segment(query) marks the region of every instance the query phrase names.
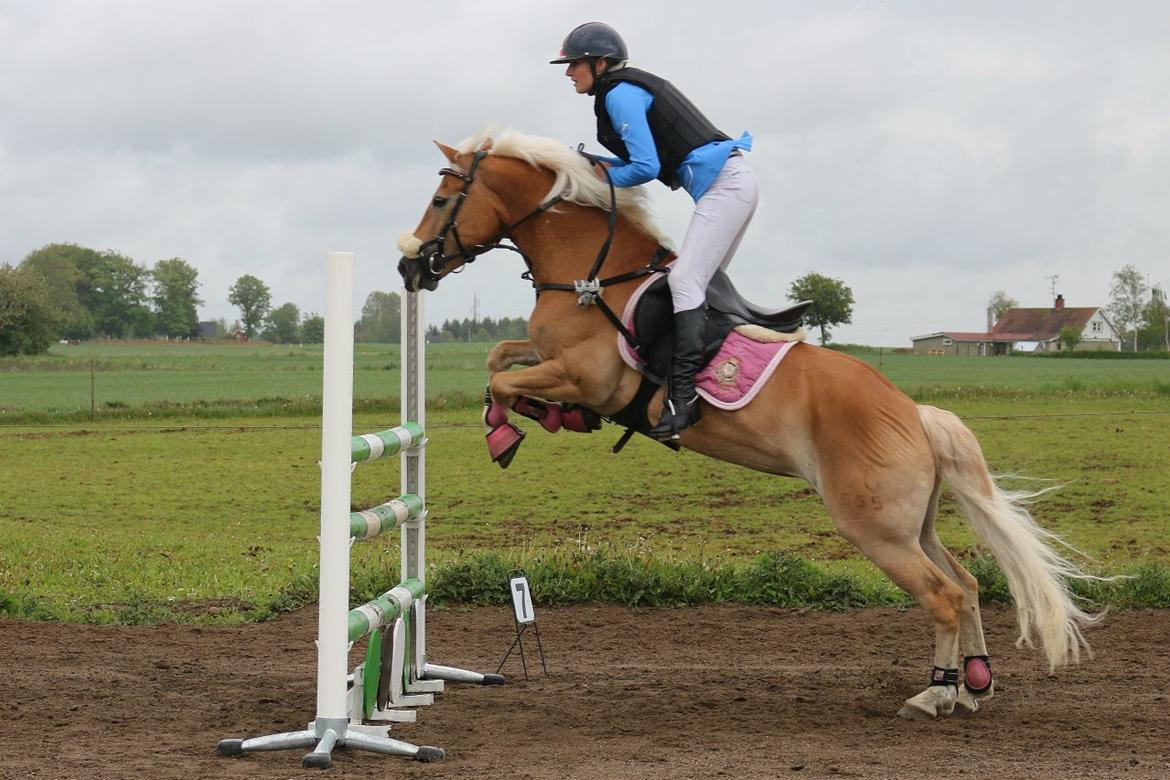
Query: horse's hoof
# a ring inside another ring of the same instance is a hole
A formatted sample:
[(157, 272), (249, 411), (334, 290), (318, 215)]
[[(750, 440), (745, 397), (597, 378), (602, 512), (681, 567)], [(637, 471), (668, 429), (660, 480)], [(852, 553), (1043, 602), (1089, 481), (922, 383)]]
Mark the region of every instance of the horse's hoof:
[(918, 721), (930, 721), (936, 718), (935, 714), (917, 705), (913, 705), (908, 701), (902, 706), (898, 712), (898, 716), (907, 719)]
[(991, 683), (986, 689), (978, 692), (972, 692), (964, 685), (960, 686), (955, 706), (955, 714), (966, 715), (974, 714), (980, 709), (981, 703), (986, 701), (992, 698), (994, 694), (994, 683)]
[(952, 688), (933, 686), (905, 701), (898, 714), (902, 717), (915, 720), (932, 720), (939, 716), (951, 714), (954, 708), (956, 691)]
[(507, 468), (525, 436), (524, 432), (512, 423), (506, 423), (489, 432), (486, 437), (491, 459), (502, 468)]
[(980, 705), (978, 698), (963, 686), (959, 690), (954, 709), (954, 714), (961, 715), (970, 715), (978, 712)]

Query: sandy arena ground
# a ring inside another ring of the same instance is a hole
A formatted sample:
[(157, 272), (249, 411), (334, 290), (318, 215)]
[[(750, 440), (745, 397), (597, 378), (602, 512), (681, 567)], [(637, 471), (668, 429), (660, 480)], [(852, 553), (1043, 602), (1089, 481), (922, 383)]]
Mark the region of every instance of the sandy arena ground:
[[(747, 607), (640, 610), (581, 607), (537, 612), (550, 672), (524, 682), (517, 659), (503, 670), (511, 679), (504, 687), (451, 686), (415, 723), (395, 727), (394, 737), (447, 750), (445, 761), (427, 764), (339, 748), (330, 775), (349, 778), (908, 778), (1170, 778), (1170, 610), (1114, 614), (1089, 634), (1097, 657), (1056, 677), (1046, 676), (1040, 651), (1014, 648), (1014, 613), (1000, 609), (984, 613), (998, 692), (976, 716), (921, 723), (895, 717), (902, 700), (923, 688), (929, 672), (932, 632), (922, 612), (872, 609), (839, 614)], [(314, 608), (269, 623), (239, 627), (103, 627), (0, 620), (0, 778), (290, 778), (314, 775), (300, 767), (301, 751), (254, 754), (233, 760), (215, 756), (217, 740), (299, 729), (314, 715)], [(436, 662), (492, 672), (514, 636), (509, 608), (433, 611), (428, 616), (430, 655)]]

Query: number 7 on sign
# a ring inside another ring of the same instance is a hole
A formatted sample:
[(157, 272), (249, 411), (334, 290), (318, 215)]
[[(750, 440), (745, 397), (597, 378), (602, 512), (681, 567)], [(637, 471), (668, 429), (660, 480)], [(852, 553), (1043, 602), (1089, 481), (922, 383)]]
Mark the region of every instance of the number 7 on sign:
[(525, 576), (516, 576), (510, 579), (510, 590), (514, 608), (516, 624), (521, 625), (535, 623), (535, 616), (528, 582)]

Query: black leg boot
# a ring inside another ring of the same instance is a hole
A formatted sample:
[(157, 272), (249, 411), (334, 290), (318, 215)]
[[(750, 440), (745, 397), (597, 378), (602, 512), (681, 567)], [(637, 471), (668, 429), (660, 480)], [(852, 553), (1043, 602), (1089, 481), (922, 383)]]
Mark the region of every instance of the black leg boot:
[(678, 438), (680, 433), (698, 422), (700, 416), (698, 398), (695, 388), (695, 378), (702, 365), (707, 310), (705, 304), (697, 308), (675, 313), (673, 322), (674, 345), (668, 393), (659, 422), (648, 434), (657, 441), (670, 441)]

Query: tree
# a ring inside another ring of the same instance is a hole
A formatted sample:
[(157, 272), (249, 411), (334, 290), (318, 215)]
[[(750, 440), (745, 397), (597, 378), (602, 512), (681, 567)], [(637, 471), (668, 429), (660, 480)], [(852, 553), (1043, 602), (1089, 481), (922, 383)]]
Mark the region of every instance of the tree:
[(69, 339), (87, 339), (93, 335), (93, 318), (80, 301), (78, 290), (84, 276), (79, 266), (91, 264), (101, 253), (73, 244), (50, 244), (32, 252), (21, 262), (21, 269), (38, 273), (47, 284), (50, 303), (57, 313), (59, 321), (58, 336)]
[(356, 326), (355, 340), (364, 343), (396, 343), (400, 340), (401, 322), (401, 299), (397, 293), (388, 293), (375, 290), (368, 295), (362, 309), (362, 315)]
[(112, 250), (100, 253), (91, 252), (78, 257), (78, 268), (83, 275), (78, 284), (78, 298), (92, 316), (94, 335), (118, 338), (134, 336), (143, 337), (152, 335), (153, 316), (147, 304), (147, 286), (149, 271), (129, 258)]
[(1166, 295), (1160, 286), (1156, 285), (1152, 288), (1150, 298), (1143, 309), (1143, 321), (1138, 333), (1138, 347), (1143, 350), (1154, 350), (1165, 349), (1170, 350), (1170, 307), (1167, 303)]
[(324, 339), (324, 331), (325, 325), (323, 317), (317, 314), (307, 315), (302, 323), (301, 328), (301, 339), (303, 343), (310, 344), (316, 344), (323, 343)]
[(7, 264), (0, 267), (0, 355), (39, 354), (45, 352), (54, 340), (56, 330), (60, 323), (60, 313), (52, 303), (52, 293), (49, 285), (39, 273), (25, 268), (14, 268)]
[(1138, 329), (1142, 322), (1142, 316), (1145, 305), (1145, 298), (1148, 288), (1143, 274), (1133, 265), (1126, 265), (1114, 274), (1110, 291), (1111, 303), (1107, 306), (1114, 323), (1123, 333), (1132, 336), (1133, 351), (1137, 349)]
[(1075, 349), (1081, 342), (1081, 330), (1071, 325), (1066, 325), (1060, 330), (1059, 337), (1059, 342), (1063, 345), (1064, 349), (1071, 351)]
[(215, 332), (212, 338), (217, 339), (224, 339), (229, 337), (233, 331), (229, 326), (225, 318), (221, 317), (210, 321), (213, 323)]
[(252, 339), (263, 322), (269, 311), (271, 303), (271, 296), (269, 287), (253, 275), (246, 275), (240, 277), (229, 290), (228, 302), (240, 309), (242, 326), (246, 337)]
[(265, 339), (274, 343), (300, 343), (300, 312), (298, 307), (290, 302), (282, 305), (269, 313), (266, 320), (266, 327), (263, 335)]
[(828, 344), (831, 333), (828, 326), (850, 323), (852, 315), (853, 293), (842, 281), (814, 273), (808, 273), (791, 284), (787, 297), (795, 301), (810, 300), (814, 302), (804, 316), (805, 323), (820, 329), (820, 340), (822, 345)]
[(992, 322), (998, 322), (1007, 310), (1018, 307), (1019, 305), (1018, 301), (1008, 295), (1005, 290), (998, 290), (989, 298), (987, 306), (991, 313), (992, 317)]
[(198, 271), (184, 260), (177, 258), (157, 261), (151, 273), (154, 285), (153, 301), (156, 327), (159, 331), (169, 337), (188, 337), (194, 335), (198, 326), (197, 306), (204, 302), (197, 296), (198, 282)]
[(528, 323), (526, 319), (522, 317), (513, 318), (505, 317), (498, 321), (498, 329), (496, 333), (496, 339), (528, 339)]

